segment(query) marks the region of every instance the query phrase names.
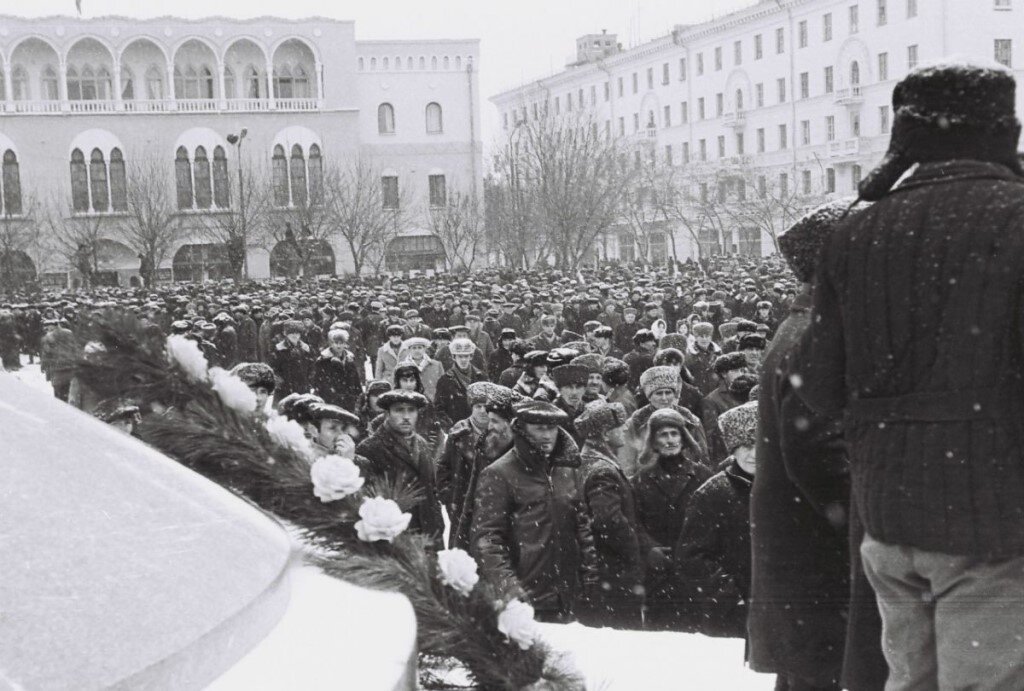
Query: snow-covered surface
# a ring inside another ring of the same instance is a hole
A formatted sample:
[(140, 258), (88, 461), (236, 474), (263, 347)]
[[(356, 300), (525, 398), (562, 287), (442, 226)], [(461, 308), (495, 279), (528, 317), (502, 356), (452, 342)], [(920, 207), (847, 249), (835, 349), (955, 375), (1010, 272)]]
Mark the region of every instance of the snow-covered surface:
[(712, 638), (700, 635), (665, 632), (641, 632), (591, 628), (576, 624), (563, 625), (541, 624), (545, 638), (556, 650), (565, 651), (569, 659), (584, 678), (589, 691), (633, 691), (640, 688), (646, 691), (718, 691), (769, 691), (774, 688), (774, 675), (755, 674), (744, 666), (744, 642), (739, 639)]
[[(664, 632), (637, 632), (590, 628), (577, 624), (563, 625), (541, 624), (545, 638), (557, 651), (564, 652), (567, 658), (584, 677), (589, 691), (633, 691), (641, 688), (647, 691), (709, 691), (713, 690), (746, 691), (768, 691), (774, 687), (774, 676), (754, 673), (744, 666), (744, 641), (737, 639), (710, 638), (701, 635)], [(49, 385), (35, 364), (25, 366), (14, 375), (31, 386), (50, 391)], [(380, 688), (378, 684), (368, 682), (359, 688)], [(367, 637), (377, 640), (371, 627)], [(396, 632), (395, 636), (402, 637), (407, 632)]]

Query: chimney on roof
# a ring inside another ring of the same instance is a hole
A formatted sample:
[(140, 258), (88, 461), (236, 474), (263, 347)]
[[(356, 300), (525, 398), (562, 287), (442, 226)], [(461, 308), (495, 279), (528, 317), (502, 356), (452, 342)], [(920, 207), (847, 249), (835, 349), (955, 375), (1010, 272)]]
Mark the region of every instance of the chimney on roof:
[(600, 34), (588, 34), (577, 38), (577, 49), (576, 62), (571, 64), (578, 65), (593, 62), (617, 53), (621, 51), (621, 44), (618, 43), (616, 34), (608, 34), (607, 29), (602, 29)]

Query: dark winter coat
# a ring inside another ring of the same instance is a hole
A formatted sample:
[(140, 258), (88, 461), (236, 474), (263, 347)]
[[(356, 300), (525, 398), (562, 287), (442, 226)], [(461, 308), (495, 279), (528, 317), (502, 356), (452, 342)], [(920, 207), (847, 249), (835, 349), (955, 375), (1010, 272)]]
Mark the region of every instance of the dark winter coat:
[(572, 436), (578, 447), (582, 446), (584, 440), (580, 436), (575, 427), (575, 420), (583, 411), (585, 403), (582, 400), (578, 406), (572, 406), (560, 396), (554, 399), (553, 404), (567, 414), (569, 418), (567, 422), (562, 425), (562, 428)]
[(258, 357), (258, 329), (256, 323), (251, 317), (244, 315), (239, 315), (236, 328), (237, 338), (237, 356), (239, 362), (256, 362)]
[(512, 352), (503, 348), (499, 347), (494, 350), (492, 355), (487, 364), (488, 379), (493, 382), (498, 383), (501, 375), (504, 370), (512, 366), (513, 362)]
[(749, 598), (751, 561), (749, 504), (752, 478), (733, 460), (725, 470), (711, 477), (692, 496), (688, 504), (685, 521), (673, 554), (676, 578), (680, 579), (680, 589), (691, 597), (697, 617), (696, 629), (708, 636), (746, 638), (747, 603)]
[(427, 442), (416, 433), (409, 438), (401, 437), (385, 422), (372, 435), (358, 444), (356, 448), (357, 461), (361, 464), (367, 478), (382, 479), (391, 484), (412, 485), (420, 490), (422, 497), (419, 502), (408, 510), (413, 515), (409, 528), (434, 537), (439, 546), (444, 528), (444, 523), (436, 491), (433, 463)]
[(593, 440), (587, 440), (581, 452), (584, 500), (591, 520), (601, 586), (599, 599), (591, 604), (593, 625), (612, 624), (637, 618), (642, 601), (638, 587), (643, 585), (645, 570), (645, 558), (648, 546), (637, 519), (632, 487), (610, 449)]
[(357, 402), (362, 389), (359, 368), (355, 356), (347, 349), (340, 358), (336, 356), (327, 347), (320, 354), (313, 367), (312, 383), (313, 391), (327, 402), (353, 412), (357, 410)]
[(895, 190), (839, 227), (823, 250), (814, 288), (814, 320), (802, 341), (800, 395), (822, 412), (846, 412), (853, 496), (867, 533), (884, 543), (993, 560), (1024, 556), (1024, 346), (1021, 312), (1024, 288), (1020, 278), (1024, 257), (1024, 181), (1000, 164), (964, 160), (923, 164)]
[(447, 511), (451, 525), (448, 547), (470, 550), (470, 535), (475, 497), (481, 471), (510, 450), (511, 445), (501, 443), (494, 434), (481, 433), (473, 427), (469, 420), (461, 420), (451, 429), (437, 467), (437, 480), (439, 496)]
[[(460, 379), (456, 377), (453, 370), (448, 370), (438, 380), (434, 398), (434, 405), (440, 417), (442, 425), (446, 430), (459, 421), (469, 417), (472, 407), (467, 399), (467, 388)], [(466, 380), (470, 383), (486, 381), (486, 375), (479, 369), (471, 365), (469, 372), (465, 374)]]
[(788, 357), (810, 322), (809, 296), (800, 296), (765, 355), (760, 381), (757, 471), (751, 496), (752, 576), (749, 622), (750, 664), (755, 671), (790, 675), (824, 686), (838, 679), (842, 667), (849, 594), (849, 560), (845, 522), (840, 520), (848, 508), (849, 476), (841, 419), (812, 412), (796, 394), (790, 381), (791, 365)]
[(714, 361), (722, 352), (721, 348), (712, 341), (706, 350), (701, 348), (695, 343), (691, 344), (685, 355), (685, 364), (693, 376), (697, 387), (705, 397), (719, 386), (719, 380), (713, 368)]
[(316, 356), (315, 352), (305, 343), (300, 341), (294, 346), (290, 346), (289, 341), (285, 340), (276, 345), (271, 353), (270, 364), (281, 381), (275, 389), (275, 399), (279, 400), (288, 394), (309, 392), (311, 385), (310, 375)]
[(710, 457), (712, 464), (717, 464), (727, 458), (729, 453), (718, 427), (718, 417), (723, 413), (746, 402), (741, 400), (727, 389), (717, 388), (705, 397), (701, 403), (700, 417), (708, 440)]
[(65, 387), (69, 385), (73, 375), (73, 366), (77, 356), (77, 345), (73, 332), (60, 326), (42, 336), (40, 351), (40, 367), (47, 380), (57, 387)]
[(229, 369), (239, 362), (238, 355), (238, 336), (235, 328), (229, 325), (226, 325), (218, 330), (213, 339), (214, 344), (220, 357), (220, 366), (226, 369)]
[(584, 506), (579, 451), (569, 435), (561, 430), (550, 460), (514, 426), (515, 436), (512, 449), (481, 472), (471, 531), (471, 549), (479, 564), (481, 575), (497, 588), (500, 595), (527, 598), (542, 620), (570, 616), (585, 586), (596, 586), (596, 558), (590, 521)]

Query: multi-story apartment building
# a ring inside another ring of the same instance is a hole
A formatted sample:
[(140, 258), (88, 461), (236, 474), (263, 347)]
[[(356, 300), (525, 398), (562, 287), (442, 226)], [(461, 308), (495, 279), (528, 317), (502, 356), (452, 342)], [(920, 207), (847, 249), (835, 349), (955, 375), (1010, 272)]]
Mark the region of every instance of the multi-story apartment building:
[[(545, 112), (565, 111), (567, 103), (584, 110), (609, 134), (637, 142), (659, 160), (692, 173), (693, 197), (746, 195), (739, 187), (715, 188), (729, 178), (721, 172), (736, 171), (736, 181), (752, 180), (758, 189), (749, 193), (786, 193), (796, 201), (853, 195), (862, 176), (878, 162), (888, 146), (891, 117), (891, 93), (896, 82), (919, 63), (955, 55), (998, 61), (1023, 76), (1024, 58), (1013, 53), (1024, 49), (1024, 3), (1017, 0), (766, 0), (708, 23), (675, 27), (670, 34), (630, 49), (584, 55), (578, 44), (578, 60), (561, 72), (493, 96), (504, 130)], [(670, 228), (674, 238), (655, 232), (651, 244), (652, 260), (670, 256), (674, 245), (680, 260), (698, 248), (756, 255), (774, 251), (769, 233), (741, 225), (714, 230), (724, 237), (699, 236), (697, 242), (681, 228)], [(637, 249), (626, 232), (604, 241), (609, 257), (631, 258)], [(1018, 91), (1018, 110), (1024, 113), (1024, 89)], [(601, 42), (601, 35), (585, 37)]]
[[(98, 279), (124, 285), (138, 282), (139, 258), (116, 234), (126, 211), (126, 186), (137, 161), (157, 161), (149, 169), (168, 189), (180, 231), (158, 267), (160, 280), (194, 280), (226, 276), (225, 250), (204, 231), (214, 219), (235, 212), (239, 202), (237, 171), (264, 171), (273, 189), (269, 223), (275, 223), (273, 211), (310, 204), (323, 184), (325, 169), (364, 158), (379, 172), (386, 200), (400, 197), (414, 207), (402, 236), (390, 245), (385, 268), (440, 268), (439, 244), (429, 233), (427, 208), (441, 204), (453, 188), (477, 194), (481, 175), (477, 40), (397, 41), (356, 41), (354, 23), (318, 18), (294, 21), (276, 18), (190, 20), (171, 18), (136, 20), (114, 17), (29, 19), (0, 17), (0, 194), (3, 222), (34, 224), (45, 235), (47, 218), (59, 217), (59, 223), (98, 224)], [(44, 242), (19, 250), (18, 269), (37, 272), (54, 285), (76, 281), (76, 265)], [(279, 249), (264, 239), (246, 247), (249, 276), (266, 277), (290, 270)], [(351, 253), (342, 238), (325, 234), (315, 271), (341, 274), (352, 270)]]

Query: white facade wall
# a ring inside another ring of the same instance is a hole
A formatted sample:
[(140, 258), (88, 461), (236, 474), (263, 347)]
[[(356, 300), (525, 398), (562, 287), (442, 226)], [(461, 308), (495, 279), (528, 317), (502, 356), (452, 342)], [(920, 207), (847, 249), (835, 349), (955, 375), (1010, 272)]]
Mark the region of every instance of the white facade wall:
[[(119, 148), (126, 161), (155, 156), (166, 159), (166, 185), (175, 189), (174, 155), (178, 145), (225, 148), (231, 179), (231, 204), (237, 204), (236, 148), (226, 143), (226, 135), (248, 129), (241, 157), (255, 168), (270, 170), (273, 146), (300, 143), (306, 155), (315, 143), (327, 162), (342, 163), (366, 155), (376, 167), (398, 169), (418, 198), (425, 195), (427, 173), (439, 170), (461, 185), (478, 188), (481, 179), (478, 88), (479, 41), (356, 41), (354, 22), (317, 18), (294, 20), (265, 17), (246, 21), (217, 17), (199, 20), (53, 17), (38, 20), (3, 15), (0, 19), (0, 146), (17, 154), (23, 198), (41, 203), (66, 204), (67, 217), (98, 220), (112, 227), (118, 223), (117, 212), (73, 211), (68, 157), (77, 146), (88, 159), (91, 148)], [(88, 100), (69, 98), (68, 68), (81, 72), (86, 68), (110, 74), (110, 92)], [(212, 71), (212, 98), (187, 98), (175, 92), (175, 74), (205, 67)], [(403, 119), (395, 137), (384, 139), (377, 134), (377, 105), (387, 97), (399, 100)], [(306, 75), (306, 93), (278, 99), (271, 88), (272, 75), (285, 69)], [(229, 208), (183, 211), (195, 231), (172, 248), (161, 268), (170, 269), (174, 253), (184, 244), (209, 242), (197, 229), (212, 214), (230, 212)], [(269, 248), (249, 247), (249, 274), (257, 279), (269, 275)], [(424, 126), (424, 106), (436, 101), (443, 109), (443, 132), (427, 135)], [(351, 256), (343, 241), (331, 240), (338, 274), (352, 269)], [(62, 259), (52, 255), (32, 257), (40, 273), (68, 271)], [(377, 56), (402, 57), (403, 70), (370, 70), (370, 60)], [(138, 262), (129, 255), (115, 268), (123, 283), (137, 275)], [(46, 69), (56, 74), (55, 93), (47, 93)], [(128, 76), (130, 72), (135, 98), (121, 98)]]
[[(801, 185), (804, 171), (811, 171), (814, 188), (824, 191), (829, 169), (834, 172), (836, 196), (855, 195), (857, 176), (865, 174), (880, 160), (888, 146), (892, 87), (909, 71), (912, 47), (920, 63), (955, 54), (993, 60), (995, 39), (1010, 39), (1014, 54), (1012, 66), (1020, 81), (1024, 65), (1024, 4), (1017, 0), (787, 0), (763, 2), (709, 23), (677, 27), (673, 33), (593, 64), (582, 65), (492, 97), (503, 126), (513, 127), (517, 119), (533, 117), (534, 103), (565, 113), (568, 98), (577, 111), (582, 88), (585, 108), (613, 132), (655, 145), (657, 156), (681, 167), (688, 146), (690, 165), (700, 167), (700, 146), (704, 140), (709, 167), (740, 164), (758, 169), (773, 181), (784, 171), (791, 186)], [(693, 253), (689, 236), (681, 230), (674, 232), (680, 258)], [(1018, 89), (1018, 113), (1024, 113), (1024, 90)], [(832, 71), (831, 93), (826, 87), (826, 68)], [(762, 242), (764, 252), (774, 251), (767, 236)], [(724, 156), (719, 155), (719, 137), (724, 137)], [(806, 98), (801, 90), (804, 74), (808, 84)], [(763, 129), (764, 149), (759, 151), (758, 138)], [(737, 109), (737, 91), (742, 95), (742, 108)], [(885, 62), (886, 74), (880, 74), (880, 60)], [(781, 140), (780, 126), (785, 126), (785, 144)], [(762, 55), (755, 55), (759, 35)], [(828, 117), (835, 123), (830, 137)], [(804, 142), (805, 121), (810, 140)], [(859, 71), (859, 91), (853, 86)]]

